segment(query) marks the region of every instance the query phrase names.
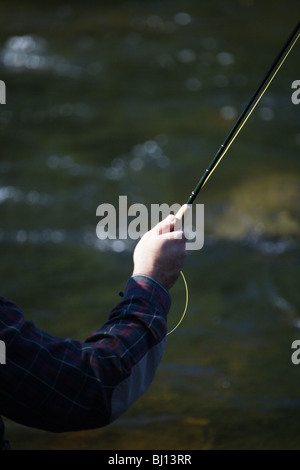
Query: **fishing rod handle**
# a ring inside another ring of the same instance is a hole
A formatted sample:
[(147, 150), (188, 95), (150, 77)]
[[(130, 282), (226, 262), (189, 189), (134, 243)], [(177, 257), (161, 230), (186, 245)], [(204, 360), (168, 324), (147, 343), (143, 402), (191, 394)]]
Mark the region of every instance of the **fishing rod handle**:
[(178, 220), (182, 220), (186, 214), (190, 211), (192, 206), (188, 204), (183, 204), (185, 205), (182, 205), (178, 212), (177, 212), (175, 216)]
[(183, 230), (187, 239), (189, 238), (188, 232), (187, 232), (184, 220), (185, 216), (191, 211), (192, 207), (193, 206), (186, 203), (183, 205), (182, 205), (178, 212), (175, 215), (177, 222), (175, 223), (174, 230)]

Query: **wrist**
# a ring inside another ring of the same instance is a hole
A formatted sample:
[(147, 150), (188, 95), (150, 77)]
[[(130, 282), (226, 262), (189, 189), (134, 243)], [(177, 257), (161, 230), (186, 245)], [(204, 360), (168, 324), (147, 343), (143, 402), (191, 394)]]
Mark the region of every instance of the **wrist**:
[(169, 291), (169, 290), (172, 286), (169, 281), (170, 279), (170, 275), (169, 271), (164, 277), (164, 271), (161, 266), (158, 267), (154, 266), (152, 268), (148, 269), (143, 269), (139, 270), (138, 268), (134, 268), (132, 276), (141, 275), (141, 276), (145, 276), (153, 280), (159, 284), (167, 291)]
[(129, 297), (138, 290), (141, 292), (144, 298), (149, 298), (149, 301), (157, 305), (158, 309), (161, 310), (161, 309), (167, 314), (170, 308), (171, 304), (171, 298), (169, 293), (164, 287), (164, 286), (155, 279), (148, 275), (142, 273), (137, 273), (132, 275), (128, 281), (124, 294), (124, 300), (129, 294)]
[(169, 294), (168, 289), (164, 286), (162, 282), (161, 282), (156, 278), (155, 278), (151, 275), (143, 273), (134, 272), (131, 277), (134, 279), (137, 279), (141, 277), (144, 278), (148, 279), (153, 283), (154, 283), (164, 290), (167, 295), (169, 296)]

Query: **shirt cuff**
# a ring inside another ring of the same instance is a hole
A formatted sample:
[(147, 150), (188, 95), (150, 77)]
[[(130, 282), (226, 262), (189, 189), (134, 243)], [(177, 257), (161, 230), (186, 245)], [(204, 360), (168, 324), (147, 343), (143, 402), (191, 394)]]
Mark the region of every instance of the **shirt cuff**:
[(157, 281), (151, 277), (147, 275), (142, 274), (138, 274), (133, 276), (128, 280), (124, 294), (124, 299), (128, 296), (137, 295), (145, 297), (150, 301), (155, 303), (159, 309), (163, 309), (166, 315), (170, 309), (171, 305), (171, 298), (167, 290)]

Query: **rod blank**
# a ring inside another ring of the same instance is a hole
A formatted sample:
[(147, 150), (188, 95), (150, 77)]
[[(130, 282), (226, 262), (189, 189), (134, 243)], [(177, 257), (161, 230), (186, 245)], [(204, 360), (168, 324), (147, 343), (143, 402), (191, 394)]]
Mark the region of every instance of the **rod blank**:
[(274, 61), (264, 78), (252, 97), (245, 109), (240, 116), (223, 143), (209, 166), (205, 171), (194, 190), (192, 192), (186, 204), (191, 206), (201, 189), (205, 184), (233, 142), (260, 100), (290, 52), (295, 44), (300, 34), (300, 21), (298, 23), (285, 44)]

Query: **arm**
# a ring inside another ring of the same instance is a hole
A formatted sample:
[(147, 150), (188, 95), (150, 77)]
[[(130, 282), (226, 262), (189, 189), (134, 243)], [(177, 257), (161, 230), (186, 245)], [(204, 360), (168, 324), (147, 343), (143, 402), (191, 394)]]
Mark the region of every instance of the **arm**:
[[(171, 249), (172, 244), (166, 236), (165, 225), (159, 225), (160, 229), (155, 231), (155, 237), (144, 236), (136, 248), (134, 273), (127, 284), (122, 301), (113, 309), (106, 323), (83, 342), (74, 340), (54, 337), (35, 327), (32, 322), (25, 321), (23, 314), (16, 305), (0, 298), (0, 339), (6, 343), (6, 364), (0, 367), (0, 414), (22, 424), (55, 432), (71, 431), (94, 428), (107, 425), (122, 414), (146, 389), (151, 383), (164, 351), (166, 334), (166, 319), (170, 304), (170, 298), (167, 291), (175, 281), (184, 258), (183, 239), (180, 250), (176, 239), (176, 250)], [(158, 263), (162, 263), (161, 267), (157, 270)], [(148, 258), (149, 250), (153, 254)], [(152, 261), (157, 255), (156, 262)], [(141, 260), (144, 255), (147, 259)]]
[(163, 353), (166, 328), (166, 317), (170, 304), (169, 297), (162, 287), (147, 278), (136, 277), (129, 280), (122, 300), (112, 311), (107, 323), (83, 342), (51, 336), (35, 327), (33, 323), (25, 321), (21, 310), (13, 303), (1, 299), (0, 310), (1, 339), (6, 343), (6, 364), (0, 367), (0, 414), (25, 425), (55, 432), (72, 431), (100, 427), (108, 424), (125, 411), (145, 390), (151, 382)]

